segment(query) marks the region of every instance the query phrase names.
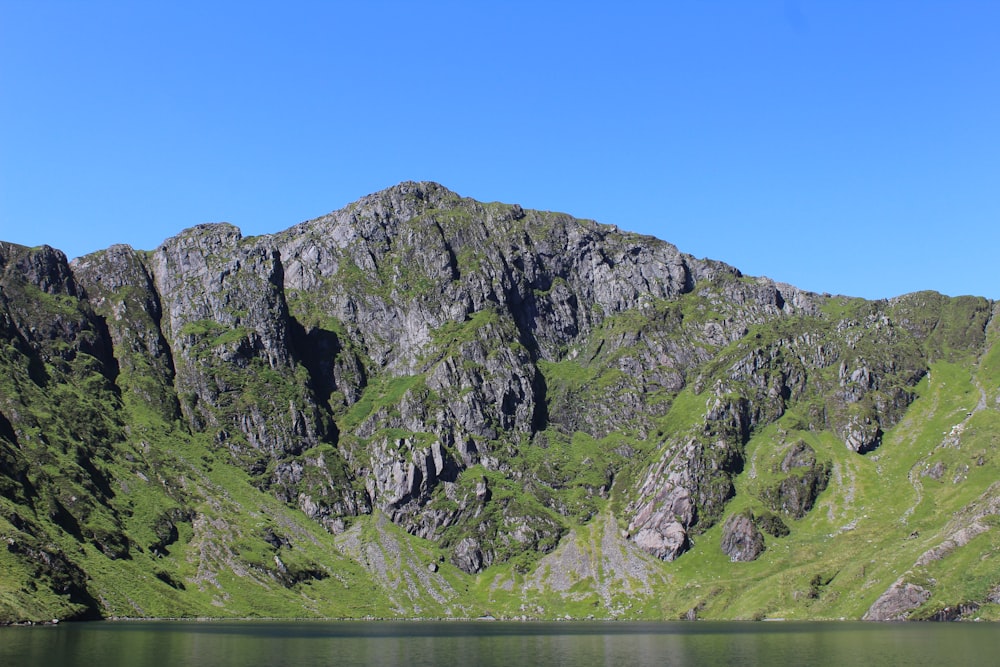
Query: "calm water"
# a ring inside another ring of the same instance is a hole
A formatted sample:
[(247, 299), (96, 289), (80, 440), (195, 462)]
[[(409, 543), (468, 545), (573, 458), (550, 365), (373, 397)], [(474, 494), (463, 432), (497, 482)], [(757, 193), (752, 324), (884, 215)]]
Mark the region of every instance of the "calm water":
[(190, 666), (207, 667), (395, 665), (405, 666), (549, 665), (586, 666), (693, 665), (1000, 665), (1000, 626), (991, 624), (733, 623), (530, 623), (474, 622), (127, 622), (66, 624), (53, 627), (0, 627), (0, 666), (44, 667)]

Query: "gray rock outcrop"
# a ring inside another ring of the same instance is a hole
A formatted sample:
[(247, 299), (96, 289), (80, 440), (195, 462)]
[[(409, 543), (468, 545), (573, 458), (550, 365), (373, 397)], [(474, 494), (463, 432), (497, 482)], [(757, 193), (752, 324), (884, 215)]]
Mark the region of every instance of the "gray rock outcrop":
[(756, 526), (752, 515), (741, 513), (730, 517), (723, 526), (721, 545), (722, 550), (733, 562), (747, 562), (755, 560), (764, 552), (765, 548), (764, 538)]
[[(759, 527), (777, 538), (790, 532), (778, 514), (800, 520), (815, 506), (832, 470), (807, 443), (831, 433), (859, 456), (872, 452), (913, 401), (932, 360), (981, 355), (994, 305), (986, 300), (919, 293), (880, 303), (814, 294), (683, 253), (667, 242), (570, 216), (466, 199), (434, 183), (406, 182), (279, 233), (248, 238), (229, 223), (197, 225), (146, 252), (119, 245), (69, 262), (59, 250), (0, 244), (0, 486), (5, 499), (31, 510), (4, 518), (12, 527), (50, 525), (112, 559), (126, 559), (143, 549), (166, 555), (177, 542), (221, 531), (194, 508), (200, 503), (230, 507), (207, 472), (217, 466), (315, 521), (365, 552), (375, 554), (352, 524), (372, 513), (396, 532), (431, 541), (442, 559), (471, 574), (505, 561), (520, 574), (554, 551), (565, 534), (612, 510), (630, 545), (662, 560), (676, 560), (725, 515), (747, 464), (747, 443), (778, 421), (805, 438), (770, 460), (769, 485), (753, 486), (754, 500), (772, 510), (766, 521), (735, 514), (724, 525), (723, 550), (735, 561), (753, 560), (765, 546)], [(276, 537), (256, 573), (290, 587), (321, 575), (314, 563), (297, 566)], [(178, 478), (157, 447), (197, 450), (204, 477)], [(925, 592), (902, 584), (872, 614), (892, 618)], [(159, 490), (155, 504), (137, 509), (124, 500), (138, 480)], [(229, 564), (231, 547), (217, 547), (210, 557)]]
[(925, 588), (915, 584), (907, 582), (900, 578), (876, 600), (865, 614), (862, 620), (879, 621), (896, 621), (905, 620), (913, 610), (919, 607), (930, 598), (931, 592)]

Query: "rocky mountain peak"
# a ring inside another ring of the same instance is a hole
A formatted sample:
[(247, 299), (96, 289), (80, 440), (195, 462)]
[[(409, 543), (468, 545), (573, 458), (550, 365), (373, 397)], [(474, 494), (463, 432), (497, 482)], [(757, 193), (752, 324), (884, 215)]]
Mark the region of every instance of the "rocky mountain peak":
[[(445, 597), (441, 571), (466, 578), (503, 570), (543, 586), (554, 566), (581, 573), (579, 544), (590, 534), (613, 572), (641, 571), (648, 587), (666, 562), (689, 557), (709, 535), (736, 564), (787, 553), (774, 540), (815, 539), (796, 522), (843, 520), (866, 502), (852, 475), (903, 455), (896, 432), (916, 433), (910, 410), (931, 385), (930, 373), (988, 373), (995, 303), (923, 293), (881, 302), (817, 295), (686, 254), (667, 242), (568, 215), (464, 198), (435, 183), (405, 182), (278, 233), (245, 238), (231, 223), (197, 224), (147, 252), (120, 245), (68, 262), (59, 251), (0, 243), (0, 247), (0, 492), (0, 534), (16, 541), (11, 572), (29, 572), (31, 559), (60, 564), (38, 570), (51, 591), (73, 590), (68, 609), (121, 614), (124, 602), (108, 588), (135, 562), (158, 570), (148, 598), (202, 604), (184, 590), (216, 590), (219, 609), (237, 592), (221, 572), (244, 572), (250, 590), (292, 589), (306, 596), (308, 584), (366, 568), (400, 610)], [(417, 552), (437, 554), (410, 574), (420, 592), (406, 598), (388, 578), (387, 555)], [(984, 383), (980, 399), (947, 409), (960, 417), (946, 442), (962, 443), (996, 402)], [(936, 461), (934, 480), (972, 475), (967, 462)], [(919, 475), (904, 473), (899, 483), (929, 494)], [(613, 595), (596, 583), (606, 610), (618, 609)], [(832, 584), (824, 574), (808, 596)], [(972, 461), (991, 461), (985, 445)]]

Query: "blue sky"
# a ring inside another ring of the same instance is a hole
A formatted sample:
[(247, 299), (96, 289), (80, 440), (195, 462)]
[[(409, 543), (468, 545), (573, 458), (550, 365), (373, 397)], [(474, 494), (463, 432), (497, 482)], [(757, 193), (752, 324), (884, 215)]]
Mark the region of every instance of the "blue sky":
[(247, 235), (276, 232), (404, 180), (435, 180), (465, 196), (565, 212), (663, 238), (692, 255), (723, 260), (743, 270), (815, 291), (883, 298), (921, 289), (1000, 297), (1000, 2), (861, 1), (565, 2), (145, 2), (0, 0), (0, 239), (28, 245), (50, 244), (74, 257), (121, 242), (146, 250), (197, 222), (229, 220)]

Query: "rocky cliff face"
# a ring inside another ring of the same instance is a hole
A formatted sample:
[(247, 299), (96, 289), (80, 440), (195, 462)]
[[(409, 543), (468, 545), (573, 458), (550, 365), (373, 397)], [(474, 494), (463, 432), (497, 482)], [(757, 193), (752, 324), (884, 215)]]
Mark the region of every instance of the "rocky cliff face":
[[(501, 564), (523, 574), (593, 517), (611, 513), (629, 544), (664, 562), (678, 559), (726, 519), (722, 548), (735, 561), (754, 560), (765, 550), (765, 534), (784, 540), (788, 521), (808, 521), (829, 484), (878, 454), (886, 436), (907, 414), (933, 364), (978, 359), (991, 349), (992, 302), (919, 294), (876, 303), (808, 293), (682, 253), (667, 243), (565, 215), (466, 200), (434, 183), (405, 183), (278, 234), (247, 238), (229, 224), (199, 225), (144, 253), (121, 245), (68, 263), (59, 251), (0, 244), (0, 334), (4, 380), (0, 402), (0, 485), (8, 544), (52, 543), (8, 549), (22, 569), (48, 552), (50, 590), (73, 590), (69, 604), (96, 613), (120, 613), (108, 602), (102, 610), (75, 572), (87, 558), (65, 556), (66, 544), (91, 544), (108, 558), (129, 560), (182, 547), (188, 563), (249, 561), (225, 539), (224, 501), (234, 477), (209, 482), (221, 469), (236, 470), (258, 492), (352, 544), (351, 558), (362, 552), (357, 531), (373, 514), (442, 551), (442, 560), (471, 575)], [(290, 576), (283, 551), (294, 542), (270, 529), (258, 535), (275, 557), (255, 569), (293, 588), (327, 570), (312, 560)], [(159, 578), (179, 595), (187, 582), (215, 580), (180, 568)], [(845, 454), (823, 454), (833, 440)], [(135, 491), (136, 479), (156, 490)]]

